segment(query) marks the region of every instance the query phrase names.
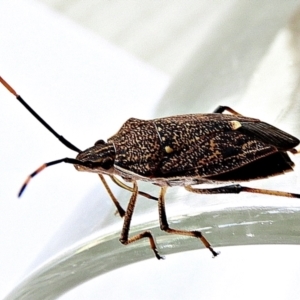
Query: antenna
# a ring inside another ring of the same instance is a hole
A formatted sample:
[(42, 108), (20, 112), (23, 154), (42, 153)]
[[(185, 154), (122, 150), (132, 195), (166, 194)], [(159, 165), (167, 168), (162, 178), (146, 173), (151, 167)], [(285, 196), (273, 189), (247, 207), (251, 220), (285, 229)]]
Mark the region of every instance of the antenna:
[(18, 197), (22, 197), (21, 196), (28, 184), (31, 179), (47, 167), (64, 162), (66, 163), (73, 164), (81, 165), (86, 166), (92, 166), (92, 162), (87, 161), (85, 162), (80, 161), (80, 160), (69, 158), (64, 158), (62, 159), (61, 159), (45, 163), (32, 173), (28, 176), (21, 188), (18, 194)]
[[(62, 136), (60, 135), (46, 122), (23, 100), (21, 96), (17, 94), (15, 90), (0, 76), (0, 82), (6, 87), (8, 91), (12, 93), (23, 106), (42, 124), (56, 137), (58, 138), (60, 142), (70, 149), (79, 153), (82, 151), (79, 149), (67, 140)], [(24, 191), (30, 180), (32, 178), (39, 173), (44, 169), (49, 166), (61, 163), (62, 162), (73, 164), (84, 165), (86, 166), (90, 164), (90, 162), (82, 162), (82, 161), (70, 158), (65, 158), (53, 161), (44, 164), (38, 168), (38, 169), (28, 176), (21, 188), (19, 192), (18, 197), (20, 197)]]
[(6, 87), (8, 91), (12, 93), (16, 98), (32, 115), (42, 124), (56, 137), (60, 140), (60, 142), (70, 149), (79, 153), (81, 150), (79, 149), (67, 140), (62, 136), (60, 135), (46, 122), (22, 99), (23, 98), (19, 95), (18, 95), (14, 89), (0, 76), (0, 82)]

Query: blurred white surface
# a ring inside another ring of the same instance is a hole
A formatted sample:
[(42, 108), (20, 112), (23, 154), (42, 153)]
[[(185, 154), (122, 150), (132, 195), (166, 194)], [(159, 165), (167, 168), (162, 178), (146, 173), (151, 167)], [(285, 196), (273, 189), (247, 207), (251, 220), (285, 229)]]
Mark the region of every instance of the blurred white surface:
[[(104, 297), (108, 299), (153, 299), (162, 299), (166, 300), (177, 299), (206, 299), (211, 300), (234, 299), (242, 299), (246, 300), (259, 299), (296, 299), (300, 291), (298, 280), (300, 273), (300, 265), (298, 259), (295, 263), (291, 257), (298, 257), (299, 246), (268, 245), (266, 246), (243, 246), (222, 248), (222, 255), (226, 256), (226, 259), (208, 259), (207, 251), (192, 251), (169, 255), (163, 264), (158, 261), (148, 260), (113, 271), (104, 276), (98, 277), (82, 285), (59, 298), (63, 300), (84, 299), (98, 299)], [(259, 258), (257, 262), (253, 257)], [(106, 294), (109, 289), (109, 295)]]
[[(1, 74), (56, 130), (80, 148), (87, 148), (100, 138), (109, 138), (128, 117), (150, 118), (155, 115), (166, 115), (191, 112), (209, 112), (219, 104), (229, 104), (245, 115), (262, 118), (299, 137), (299, 27), (296, 1), (265, 1), (261, 2), (237, 1), (218, 2), (196, 1), (186, 10), (182, 0), (173, 5), (164, 3), (164, 8), (147, 0), (143, 7), (136, 6), (132, 0), (119, 5), (106, 1), (46, 1), (96, 33), (92, 33), (35, 1), (13, 1), (0, 3)], [(27, 266), (47, 258), (53, 249), (43, 249), (57, 229), (61, 231), (61, 236), (55, 234), (54, 239), (65, 238), (69, 227), (71, 237), (77, 225), (88, 227), (87, 223), (70, 225), (75, 221), (89, 220), (88, 207), (94, 203), (99, 183), (96, 176), (75, 173), (72, 166), (61, 165), (51, 168), (33, 180), (20, 201), (15, 195), (26, 176), (43, 162), (75, 154), (63, 146), (29, 115), (4, 88), (0, 88), (2, 114), (0, 128), (2, 144), (0, 165), (1, 169), (0, 211), (1, 219), (0, 237), (2, 242), (0, 282), (0, 297), (5, 295), (14, 285)], [(245, 296), (245, 291), (263, 279), (253, 281), (255, 269), (268, 271), (265, 284), (261, 284), (262, 294), (274, 299), (293, 299), (299, 294), (297, 282), (290, 284), (299, 277), (300, 261), (294, 254), (298, 250), (296, 246), (290, 249), (283, 247), (268, 247), (261, 250), (224, 248), (220, 260), (211, 260), (204, 250), (168, 256), (166, 262), (147, 261), (128, 267), (131, 280), (124, 285), (134, 282), (128, 289), (136, 292), (135, 297), (147, 299), (144, 288), (170, 291), (170, 286), (178, 286), (176, 272), (180, 281), (186, 280), (186, 290), (190, 278), (182, 279), (181, 274), (196, 274), (190, 266), (199, 266), (199, 297), (202, 285), (215, 288), (214, 293), (203, 291), (206, 299), (235, 299)], [(123, 268), (91, 281), (60, 299), (98, 299), (100, 295), (108, 299), (116, 299), (111, 289), (123, 289), (122, 285), (114, 287), (110, 283), (114, 277), (114, 283), (123, 282), (128, 273)], [(190, 208), (198, 201), (204, 205), (262, 205), (261, 197), (240, 197), (223, 199), (219, 197), (201, 200), (191, 197)], [(254, 185), (299, 192), (299, 167), (295, 173)], [(297, 207), (300, 202), (284, 199), (268, 199), (263, 204)], [(106, 196), (99, 200), (100, 213), (110, 217), (113, 208)], [(186, 193), (178, 190), (170, 194), (181, 202)], [(277, 269), (288, 276), (272, 277)], [(63, 229), (61, 225), (70, 213), (71, 219)], [(160, 282), (171, 273), (174, 281)], [(168, 300), (167, 295), (162, 292), (154, 295)], [(141, 275), (154, 266), (149, 277)], [(80, 209), (82, 220), (74, 218)], [(124, 298), (129, 299), (133, 294), (124, 292)], [(278, 265), (278, 258), (283, 257), (284, 264)], [(275, 253), (266, 262), (265, 255)], [(98, 210), (90, 219), (97, 219)], [(174, 206), (169, 211), (177, 215)], [(203, 263), (200, 253), (206, 254)], [(248, 292), (249, 299), (256, 295)], [(251, 272), (244, 271), (252, 266)], [(199, 261), (194, 261), (199, 254)], [(164, 93), (171, 81), (168, 91)]]

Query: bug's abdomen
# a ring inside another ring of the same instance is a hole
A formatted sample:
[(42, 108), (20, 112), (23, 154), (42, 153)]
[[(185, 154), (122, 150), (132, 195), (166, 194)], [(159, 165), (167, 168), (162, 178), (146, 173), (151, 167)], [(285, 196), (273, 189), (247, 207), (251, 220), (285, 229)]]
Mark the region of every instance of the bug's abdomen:
[[(173, 120), (171, 119), (163, 119), (155, 120), (157, 128), (165, 153), (161, 163), (160, 169), (161, 175), (166, 177), (179, 175), (198, 176), (203, 177), (218, 174), (227, 170), (233, 169), (251, 161), (255, 151), (259, 150), (263, 151), (265, 146), (261, 143), (257, 141), (251, 141), (251, 139), (233, 129), (228, 120), (204, 120), (192, 119), (188, 121)], [(267, 149), (267, 152), (271, 149)]]
[[(263, 159), (278, 152), (278, 141), (274, 142), (279, 136), (281, 140), (280, 146), (283, 145), (287, 148), (292, 147), (297, 144), (297, 140), (292, 137), (286, 135), (282, 135), (282, 131), (273, 127), (271, 134), (266, 134), (260, 129), (262, 123), (258, 120), (236, 116), (228, 115), (188, 115), (154, 120), (161, 142), (164, 153), (157, 176), (168, 178), (169, 177), (189, 177), (212, 178), (221, 174), (229, 173), (256, 161)], [(288, 162), (279, 164), (283, 166), (270, 173), (279, 173), (292, 168)], [(272, 156), (272, 163), (282, 159), (280, 155), (278, 156)], [(254, 178), (258, 178), (257, 174), (252, 173)], [(270, 174), (262, 174), (262, 178)], [(247, 126), (242, 124), (247, 120)], [(264, 128), (269, 125), (265, 123)], [(213, 178), (216, 180), (220, 178)]]
[[(280, 173), (293, 169), (284, 152), (298, 145), (299, 140), (288, 134), (268, 124), (255, 119), (239, 116), (215, 114), (195, 114), (170, 117), (146, 121), (132, 118), (125, 122), (117, 134), (112, 137), (107, 141), (114, 144), (116, 152), (114, 166), (130, 177), (137, 175), (150, 178), (169, 178), (174, 177), (186, 178), (184, 177), (220, 180), (226, 180), (222, 174), (231, 174), (230, 179), (235, 180), (238, 174), (234, 170), (241, 170), (242, 174), (248, 164), (259, 161), (254, 170), (247, 170), (251, 176), (247, 175), (244, 179), (272, 176), (272, 174)], [(279, 166), (267, 174), (254, 172), (262, 159), (267, 165), (274, 164)], [(266, 156), (271, 159), (266, 160)], [(277, 155), (278, 151), (282, 153)]]

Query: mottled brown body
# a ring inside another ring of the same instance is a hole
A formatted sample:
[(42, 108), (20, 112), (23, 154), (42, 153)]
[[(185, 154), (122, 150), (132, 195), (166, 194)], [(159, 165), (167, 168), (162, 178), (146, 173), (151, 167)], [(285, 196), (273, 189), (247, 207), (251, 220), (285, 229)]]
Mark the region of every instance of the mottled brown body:
[[(241, 116), (215, 113), (216, 114), (197, 114), (183, 115), (157, 119), (147, 121), (132, 118), (125, 122), (121, 129), (104, 144), (97, 145), (79, 154), (77, 159), (81, 161), (101, 161), (107, 154), (107, 149), (110, 149), (111, 166), (103, 172), (113, 175), (119, 175), (128, 181), (137, 180), (149, 181), (161, 186), (190, 185), (208, 182), (245, 181), (274, 175), (292, 170), (293, 163), (285, 152), (299, 145), (299, 140), (275, 127), (256, 119)], [(102, 172), (101, 167), (89, 169), (84, 166), (76, 166), (80, 170), (95, 172)]]

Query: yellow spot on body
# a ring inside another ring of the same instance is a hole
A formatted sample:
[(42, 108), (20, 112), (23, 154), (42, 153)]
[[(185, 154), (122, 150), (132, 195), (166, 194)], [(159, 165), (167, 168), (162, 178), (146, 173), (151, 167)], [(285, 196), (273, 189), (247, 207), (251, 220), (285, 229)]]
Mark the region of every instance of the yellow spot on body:
[(166, 146), (165, 149), (166, 153), (172, 153), (174, 151), (170, 146)]
[(241, 127), (242, 127), (241, 123), (239, 121), (233, 120), (235, 121), (229, 121), (229, 124), (232, 130), (236, 130)]

